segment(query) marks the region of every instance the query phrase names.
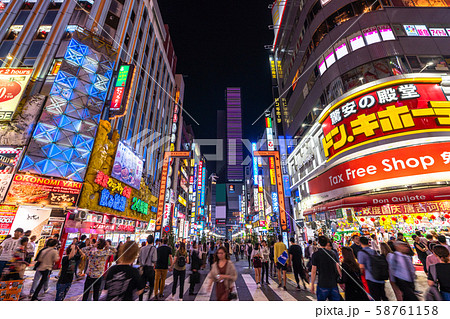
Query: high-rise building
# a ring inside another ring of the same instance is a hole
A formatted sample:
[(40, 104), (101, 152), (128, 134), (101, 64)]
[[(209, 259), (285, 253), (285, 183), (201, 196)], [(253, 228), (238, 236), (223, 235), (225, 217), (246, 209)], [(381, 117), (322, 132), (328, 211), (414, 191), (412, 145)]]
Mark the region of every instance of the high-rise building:
[[(276, 0), (272, 6), (275, 33), (272, 56), (270, 61), (277, 88), (276, 97), (280, 97), (279, 109), (285, 135), (298, 139), (298, 146), (290, 150), (288, 162), (296, 218), (305, 218), (308, 226), (332, 228), (331, 220), (355, 221), (364, 226), (380, 225), (390, 230), (400, 220), (407, 222), (417, 220), (415, 227), (420, 227), (422, 217), (415, 219), (427, 206), (427, 221), (437, 219), (448, 202), (437, 204), (433, 202), (450, 194), (441, 184), (448, 182), (448, 170), (443, 171), (437, 164), (448, 158), (441, 150), (448, 149), (450, 122), (441, 116), (450, 109), (449, 66), (450, 32), (448, 20), (449, 1), (402, 1), (392, 0), (362, 1), (320, 0), (290, 1)], [(420, 158), (427, 158), (431, 164), (421, 165)]]
[(241, 99), (241, 88), (232, 88), (230, 87), (226, 89), (227, 135), (226, 146), (227, 144), (227, 180), (230, 182), (239, 181), (243, 181), (243, 167), (241, 164), (243, 160), (242, 131), (242, 122)]
[[(155, 196), (158, 192), (163, 153), (172, 146), (178, 148), (180, 143), (171, 143), (172, 137), (178, 135), (173, 123), (182, 110), (174, 107), (182, 98), (184, 86), (182, 77), (175, 74), (176, 58), (168, 29), (163, 22), (156, 0), (78, 0), (74, 1), (52, 0), (1, 0), (0, 5), (0, 81), (14, 84), (7, 89), (13, 89), (14, 100), (0, 101), (0, 152), (16, 155), (7, 174), (0, 174), (2, 182), (14, 180), (7, 194), (5, 186), (1, 200), (6, 195), (5, 203), (19, 206), (16, 219), (33, 209), (26, 205), (40, 205), (43, 218), (65, 218), (69, 208), (87, 209), (92, 220), (118, 221), (116, 226), (95, 226), (96, 231), (119, 229), (133, 231), (146, 228), (143, 223), (155, 218)], [(22, 197), (16, 192), (22, 188), (32, 189), (47, 195)], [(66, 223), (67, 228), (76, 229), (74, 224)]]

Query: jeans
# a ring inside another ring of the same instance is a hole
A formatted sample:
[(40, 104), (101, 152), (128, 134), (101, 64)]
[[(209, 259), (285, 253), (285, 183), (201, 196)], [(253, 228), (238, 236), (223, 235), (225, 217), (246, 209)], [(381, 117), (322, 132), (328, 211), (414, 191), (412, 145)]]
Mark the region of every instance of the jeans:
[(252, 268), (251, 257), (249, 253), (248, 258), (249, 269), (250, 268)]
[(63, 284), (57, 283), (56, 288), (56, 297), (55, 301), (63, 301), (65, 298), (72, 284), (71, 282), (69, 283), (65, 283)]
[(415, 289), (414, 282), (411, 282), (400, 279), (396, 277), (395, 278), (395, 282), (401, 291), (403, 295), (403, 301), (417, 301), (419, 300), (415, 294)]
[(378, 283), (368, 280), (366, 280), (367, 282), (370, 294), (371, 297), (376, 301), (389, 301), (386, 295), (385, 290), (385, 283)]
[(181, 300), (183, 297), (184, 289), (184, 285), (186, 270), (181, 270), (174, 269), (173, 274), (173, 279), (172, 292), (172, 296), (174, 296), (176, 292), (178, 280), (179, 278), (180, 282), (179, 297)]
[(84, 286), (84, 291), (82, 300), (84, 301), (88, 301), (89, 295), (92, 287), (93, 289), (93, 299), (94, 301), (98, 301), (100, 296), (100, 292), (102, 284), (102, 277), (97, 278), (93, 278), (87, 275), (86, 280)]
[(263, 284), (264, 280), (264, 275), (266, 275), (266, 283), (269, 283), (268, 279), (269, 273), (269, 262), (262, 262), (262, 270), (261, 281)]
[(239, 253), (235, 253), (236, 262), (240, 261), (239, 260)]
[[(155, 279), (155, 271), (153, 266), (144, 266), (143, 268), (143, 272), (142, 279), (145, 285), (148, 281), (149, 285), (149, 289), (148, 300), (150, 300), (152, 294), (154, 289)], [(139, 300), (142, 301), (144, 293), (143, 292), (140, 296), (139, 294)]]
[(163, 294), (164, 289), (165, 285), (165, 281), (167, 276), (168, 269), (156, 269), (155, 272), (155, 285), (154, 283), (155, 291), (155, 296), (162, 296)]
[(41, 278), (40, 277), (39, 283), (35, 291), (34, 292), (31, 300), (37, 300), (39, 293), (43, 286), (47, 283), (48, 283), (49, 278), (50, 270), (45, 270), (43, 271), (38, 271), (36, 272), (40, 272)]
[[(33, 295), (39, 283), (42, 276), (40, 272), (38, 271), (36, 271), (33, 280), (32, 285), (30, 291), (30, 295)], [(45, 285), (44, 283), (44, 291), (48, 289), (48, 285), (49, 281), (46, 281)]]
[(450, 301), (450, 294), (449, 292), (445, 292), (441, 291), (441, 294), (444, 301)]
[(341, 297), (339, 293), (338, 287), (329, 288), (325, 288), (317, 287), (317, 291), (316, 293), (317, 297), (317, 301), (326, 301), (327, 299), (330, 301), (340, 301), (341, 299)]

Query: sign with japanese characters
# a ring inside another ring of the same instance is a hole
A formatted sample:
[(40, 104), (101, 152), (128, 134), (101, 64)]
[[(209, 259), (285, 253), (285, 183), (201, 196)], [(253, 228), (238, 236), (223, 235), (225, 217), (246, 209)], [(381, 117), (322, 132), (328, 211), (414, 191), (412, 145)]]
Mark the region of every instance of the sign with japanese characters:
[(23, 93), (33, 72), (33, 68), (0, 68), (0, 121), (10, 121), (21, 99)]
[(95, 183), (105, 188), (101, 192), (99, 202), (99, 206), (107, 207), (121, 212), (125, 211), (127, 198), (130, 198), (131, 194), (131, 188), (127, 186), (123, 186), (122, 183), (116, 181), (112, 178), (105, 174), (101, 171), (98, 171), (95, 181)]
[(133, 196), (131, 209), (136, 211), (142, 214), (147, 215), (148, 213), (148, 203), (147, 203), (142, 200), (135, 197), (134, 198)]
[(48, 205), (56, 205), (75, 206), (82, 187), (82, 183), (65, 180), (53, 179), (46, 178), (30, 175), (20, 174), (16, 174), (13, 179), (12, 183), (6, 198), (4, 202), (13, 203), (24, 203)]
[(446, 213), (450, 212), (450, 201), (436, 201), (432, 202), (422, 202), (402, 204), (390, 204), (378, 206), (364, 207), (358, 207), (354, 209), (356, 216), (374, 216), (387, 215), (406, 214), (441, 213)]
[(421, 79), (421, 81), (430, 83), (409, 83), (411, 79), (400, 80), (382, 84), (369, 89), (364, 93), (359, 92), (340, 101), (329, 109), (320, 120), (324, 135), (322, 142), (325, 155), (329, 160), (335, 156), (360, 145), (366, 144), (385, 139), (417, 133), (437, 131), (450, 131), (450, 103), (446, 99), (441, 88), (438, 84), (440, 78), (435, 79)]
[(353, 160), (337, 165), (309, 181), (308, 185), (311, 195), (320, 194), (321, 200), (327, 200), (358, 192), (371, 190), (371, 189), (388, 187), (400, 185), (411, 185), (421, 183), (432, 183), (450, 180), (450, 142), (445, 142), (407, 147), (376, 153)]
[(113, 95), (110, 107), (110, 118), (119, 117), (125, 115), (127, 109), (129, 97), (129, 92), (132, 85), (135, 70), (134, 65), (120, 65), (119, 71), (114, 89)]

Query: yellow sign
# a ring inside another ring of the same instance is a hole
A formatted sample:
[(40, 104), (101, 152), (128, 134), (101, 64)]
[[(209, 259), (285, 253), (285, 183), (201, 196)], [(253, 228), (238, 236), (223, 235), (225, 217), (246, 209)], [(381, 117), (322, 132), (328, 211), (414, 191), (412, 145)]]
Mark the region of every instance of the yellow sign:
[(183, 197), (182, 198), (180, 194), (178, 197), (178, 201), (184, 206), (186, 207), (186, 201)]

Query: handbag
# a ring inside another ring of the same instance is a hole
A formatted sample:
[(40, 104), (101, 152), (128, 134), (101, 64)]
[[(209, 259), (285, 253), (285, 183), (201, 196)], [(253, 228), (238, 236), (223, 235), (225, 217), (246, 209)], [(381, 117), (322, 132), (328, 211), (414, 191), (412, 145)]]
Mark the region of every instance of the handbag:
[(228, 300), (230, 301), (235, 300), (237, 299), (237, 295), (233, 290), (233, 288), (230, 288), (228, 296)]
[[(33, 270), (38, 270), (36, 269), (40, 266), (41, 262), (42, 261), (39, 261), (41, 254), (44, 250), (48, 250), (48, 248), (43, 248), (45, 249), (40, 250), (35, 259), (36, 262), (33, 268)], [(46, 254), (42, 255), (45, 256), (45, 255)]]

